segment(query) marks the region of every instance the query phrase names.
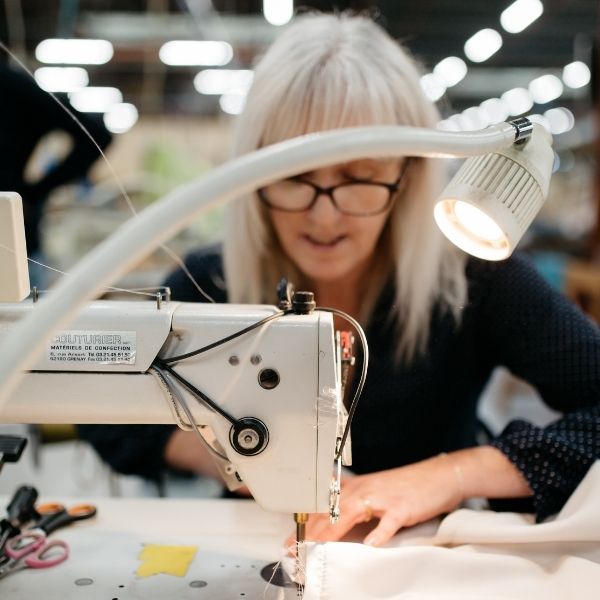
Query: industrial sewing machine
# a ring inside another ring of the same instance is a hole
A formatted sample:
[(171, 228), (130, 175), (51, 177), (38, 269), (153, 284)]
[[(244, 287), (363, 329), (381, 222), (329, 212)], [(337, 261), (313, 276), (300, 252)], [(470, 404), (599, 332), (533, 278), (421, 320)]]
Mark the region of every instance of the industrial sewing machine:
[[(302, 540), (307, 512), (328, 512), (335, 519), (339, 494), (339, 467), (347, 426), (342, 399), (342, 357), (350, 351), (336, 340), (331, 314), (303, 308), (273, 317), (277, 309), (265, 306), (197, 305), (161, 302), (157, 305), (100, 303), (83, 306), (103, 287), (120, 276), (206, 206), (244, 194), (280, 178), (343, 161), (399, 155), (428, 156), (471, 156), (444, 192), (433, 213), (440, 228), (451, 241), (478, 257), (497, 261), (508, 257), (545, 201), (553, 159), (550, 135), (523, 118), (478, 132), (452, 133), (405, 127), (367, 127), (314, 134), (267, 147), (221, 167), (203, 179), (180, 188), (125, 225), (78, 264), (40, 303), (0, 305), (0, 422), (154, 423), (177, 422), (186, 427), (210, 428), (216, 439), (213, 449), (224, 475), (233, 486), (243, 480), (262, 507), (296, 514), (298, 540)], [(15, 286), (24, 298), (28, 286), (19, 267), (15, 269)], [(216, 342), (272, 317), (258, 328), (220, 344)]]
[[(186, 430), (198, 425), (231, 489), (247, 484), (257, 502), (269, 510), (299, 513), (325, 512), (336, 516), (339, 489), (332, 477), (332, 469), (346, 423), (346, 412), (342, 400), (342, 362), (351, 362), (351, 349), (341, 343), (350, 336), (335, 336), (332, 313), (313, 310), (314, 305), (293, 298), (288, 312), (270, 306), (202, 304), (173, 302), (99, 301), (86, 305), (68, 328), (54, 333), (43, 352), (5, 404), (0, 415), (3, 422), (26, 423), (177, 423)], [(0, 305), (0, 342), (13, 325), (36, 309), (34, 302)], [(218, 341), (262, 322), (261, 326), (218, 345)], [(193, 356), (195, 350), (215, 346)]]

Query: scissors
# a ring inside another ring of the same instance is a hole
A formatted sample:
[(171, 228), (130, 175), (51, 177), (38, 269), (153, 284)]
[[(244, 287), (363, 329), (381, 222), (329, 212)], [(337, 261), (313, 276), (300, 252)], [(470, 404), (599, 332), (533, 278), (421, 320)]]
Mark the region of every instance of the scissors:
[[(40, 530), (31, 530), (20, 534), (8, 540), (5, 547), (5, 551), (8, 561), (0, 569), (0, 579), (10, 574), (26, 568), (38, 569), (52, 567), (65, 561), (70, 553), (67, 544), (61, 540), (54, 540), (48, 541), (45, 533)], [(60, 549), (58, 551), (52, 550), (56, 548)]]
[(58, 529), (66, 526), (74, 522), (84, 520), (91, 518), (97, 514), (97, 507), (91, 504), (77, 504), (67, 508), (63, 505), (59, 503), (44, 503), (36, 506), (37, 513), (41, 516), (37, 520), (32, 523), (32, 529), (40, 529), (48, 535)]
[[(31, 522), (27, 528), (22, 530), (24, 535), (38, 532), (46, 536), (60, 528), (64, 527), (74, 522), (91, 518), (97, 514), (97, 509), (94, 505), (88, 504), (77, 504), (67, 509), (63, 504), (57, 503), (43, 503), (36, 506), (38, 518)], [(12, 546), (14, 550), (20, 550), (28, 540), (21, 537), (18, 542), (14, 542), (17, 536), (11, 538), (13, 542)], [(9, 562), (10, 558), (8, 552), (4, 552), (4, 556), (0, 556), (0, 570)]]

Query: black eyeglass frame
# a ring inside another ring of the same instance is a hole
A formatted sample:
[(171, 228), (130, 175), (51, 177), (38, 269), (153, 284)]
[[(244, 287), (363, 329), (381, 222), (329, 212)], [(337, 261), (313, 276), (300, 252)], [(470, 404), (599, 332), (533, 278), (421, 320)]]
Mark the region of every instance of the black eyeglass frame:
[[(284, 212), (297, 213), (309, 211), (315, 204), (319, 197), (324, 194), (328, 196), (336, 209), (342, 214), (348, 216), (363, 217), (374, 216), (385, 212), (390, 206), (394, 198), (394, 194), (398, 191), (405, 176), (410, 159), (407, 157), (404, 161), (400, 172), (395, 182), (390, 183), (368, 180), (354, 179), (350, 181), (344, 182), (325, 188), (318, 185), (299, 176), (289, 178), (290, 181), (296, 181), (307, 185), (313, 188), (314, 192), (314, 196), (307, 206), (293, 209), (289, 208), (283, 208), (272, 204), (265, 193), (265, 188), (261, 188), (257, 189), (257, 194), (261, 202), (266, 205), (269, 209)], [(354, 185), (371, 185), (383, 187), (388, 190), (388, 197), (387, 201), (383, 207), (375, 211), (363, 213), (350, 213), (341, 209), (338, 205), (333, 194), (336, 189), (343, 187), (348, 187)]]

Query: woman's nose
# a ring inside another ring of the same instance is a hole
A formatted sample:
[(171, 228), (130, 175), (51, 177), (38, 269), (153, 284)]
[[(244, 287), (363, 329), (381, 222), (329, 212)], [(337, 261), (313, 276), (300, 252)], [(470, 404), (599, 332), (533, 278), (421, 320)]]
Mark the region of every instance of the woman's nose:
[(341, 214), (336, 207), (331, 194), (324, 192), (320, 192), (315, 202), (309, 211), (309, 217), (321, 223), (335, 222), (340, 218)]

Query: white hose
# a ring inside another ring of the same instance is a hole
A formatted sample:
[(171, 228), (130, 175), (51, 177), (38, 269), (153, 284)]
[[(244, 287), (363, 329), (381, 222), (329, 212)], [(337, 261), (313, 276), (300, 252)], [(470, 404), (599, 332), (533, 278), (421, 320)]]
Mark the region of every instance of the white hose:
[(456, 133), (406, 127), (372, 127), (350, 128), (307, 135), (264, 148), (220, 166), (207, 175), (181, 186), (127, 222), (86, 256), (39, 301), (29, 316), (13, 328), (0, 346), (0, 409), (22, 372), (28, 369), (42, 349), (52, 332), (62, 328), (83, 303), (91, 299), (103, 288), (119, 278), (162, 243), (172, 237), (200, 212), (208, 207), (245, 194), (276, 180), (321, 167), (356, 159), (401, 156), (467, 157), (495, 151), (508, 147), (514, 142), (515, 130), (511, 124), (503, 123), (478, 132)]

